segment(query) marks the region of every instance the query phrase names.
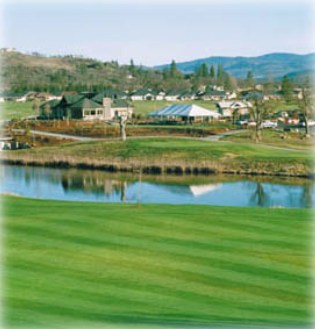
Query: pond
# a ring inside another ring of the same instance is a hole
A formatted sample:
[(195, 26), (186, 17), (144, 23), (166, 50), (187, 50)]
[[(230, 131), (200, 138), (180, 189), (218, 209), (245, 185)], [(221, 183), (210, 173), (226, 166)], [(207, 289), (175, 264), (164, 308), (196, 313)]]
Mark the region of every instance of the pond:
[(311, 207), (314, 201), (314, 186), (312, 181), (305, 179), (282, 178), (272, 179), (265, 177), (212, 176), (146, 176), (138, 174), (112, 174), (100, 171), (94, 171), (71, 169), (58, 169), (38, 167), (8, 166), (1, 166), (1, 193), (14, 194), (32, 198), (94, 202), (160, 203), (173, 204), (195, 204), (229, 206), (306, 208)]

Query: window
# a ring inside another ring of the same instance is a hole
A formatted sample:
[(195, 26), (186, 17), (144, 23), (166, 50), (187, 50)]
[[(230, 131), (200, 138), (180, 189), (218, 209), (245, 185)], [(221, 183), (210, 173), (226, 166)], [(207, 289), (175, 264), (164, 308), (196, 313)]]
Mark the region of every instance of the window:
[(96, 111), (95, 110), (91, 110), (91, 115), (95, 115), (96, 113), (95, 114)]
[(103, 114), (103, 110), (97, 110), (97, 114), (99, 115)]

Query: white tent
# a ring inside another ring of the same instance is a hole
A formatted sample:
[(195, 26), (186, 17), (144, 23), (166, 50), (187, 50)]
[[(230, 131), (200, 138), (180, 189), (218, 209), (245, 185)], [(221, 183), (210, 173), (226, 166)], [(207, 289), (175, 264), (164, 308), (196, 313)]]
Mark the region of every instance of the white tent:
[(188, 118), (203, 117), (213, 118), (217, 119), (221, 117), (221, 114), (218, 113), (214, 111), (208, 110), (199, 106), (192, 104), (174, 104), (162, 108), (162, 109), (156, 111), (149, 114), (149, 116), (154, 117), (169, 117), (167, 118), (176, 117)]

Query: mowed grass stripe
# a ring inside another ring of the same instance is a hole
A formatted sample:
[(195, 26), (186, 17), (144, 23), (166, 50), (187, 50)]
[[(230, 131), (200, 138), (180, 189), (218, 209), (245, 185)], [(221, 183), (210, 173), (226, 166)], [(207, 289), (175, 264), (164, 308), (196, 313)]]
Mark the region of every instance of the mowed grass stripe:
[[(211, 212), (207, 211), (207, 206), (199, 206), (198, 213), (201, 215), (192, 218), (187, 211), (192, 207), (183, 205), (173, 213), (172, 206), (164, 205), (169, 211), (167, 211), (167, 217), (161, 216), (165, 214), (165, 209), (161, 211), (159, 208), (154, 209), (149, 219), (145, 220), (141, 218), (142, 210), (141, 206), (122, 204), (120, 210), (115, 209), (115, 205), (107, 204), (102, 216), (105, 222), (139, 222), (139, 215), (141, 225), (170, 225), (172, 226), (178, 223), (189, 223), (194, 226), (199, 227), (204, 225), (222, 228), (226, 226), (241, 230), (247, 229), (256, 235), (258, 228), (259, 232), (275, 234), (286, 237), (309, 238), (310, 232), (306, 230), (301, 231), (299, 235), (296, 237), (296, 229), (306, 225), (307, 227), (312, 211), (304, 209), (266, 209), (256, 208), (255, 218), (253, 218), (253, 214), (245, 208), (238, 208), (228, 207), (234, 211), (227, 212), (224, 208), (211, 207)], [(80, 210), (73, 207), (73, 202), (61, 202), (60, 208), (73, 212), (73, 217), (66, 219), (68, 225), (80, 223), (86, 224), (86, 220), (82, 214), (82, 210), (86, 210), (90, 215), (89, 222), (90, 226), (94, 224), (101, 225), (97, 215), (101, 208), (105, 208), (103, 204), (88, 203), (88, 204), (81, 203)], [(49, 217), (50, 200), (45, 206), (46, 201), (38, 200), (37, 211), (30, 210), (31, 220), (39, 219), (42, 220), (41, 215), (40, 208), (42, 208), (45, 214), (45, 220), (58, 222), (66, 220), (62, 217), (60, 218), (54, 215), (63, 212), (51, 206), (51, 212)], [(242, 221), (235, 220), (233, 213), (238, 217), (241, 212)], [(122, 212), (128, 213), (128, 216), (119, 216)], [(147, 210), (155, 206), (149, 205), (145, 205)], [(262, 232), (263, 228), (269, 230), (268, 232)], [(112, 214), (106, 218), (107, 213)], [(117, 212), (118, 216), (112, 216)], [(292, 215), (288, 220), (288, 214)], [(28, 220), (23, 219), (24, 222)]]
[[(297, 288), (301, 291), (309, 291), (311, 284), (310, 280), (300, 282), (296, 282), (293, 288), (290, 281), (280, 280), (271, 276), (264, 276), (252, 274), (253, 269), (244, 268), (241, 272), (238, 268), (224, 265), (219, 258), (209, 262), (199, 258), (180, 255), (167, 254), (163, 253), (131, 248), (116, 250), (118, 249), (106, 246), (106, 255), (102, 249), (96, 252), (94, 248), (91, 250), (80, 250), (80, 257), (78, 256), (74, 259), (71, 258), (72, 253), (79, 251), (73, 248), (65, 254), (64, 250), (58, 249), (48, 250), (41, 255), (33, 255), (32, 250), (37, 246), (33, 244), (32, 247), (24, 244), (24, 250), (30, 255), (28, 256), (23, 255), (23, 261), (36, 260), (38, 264), (45, 264), (45, 260), (49, 257), (49, 264), (58, 268), (60, 265), (62, 269), (68, 268), (71, 270), (72, 267), (84, 272), (86, 270), (85, 266), (90, 268), (91, 264), (85, 265), (91, 256), (95, 262), (104, 262), (109, 257), (120, 259), (123, 262), (129, 261), (129, 253), (132, 253), (134, 259), (139, 261), (141, 264), (146, 263), (152, 266), (163, 266), (167, 270), (188, 270), (189, 273), (197, 275), (198, 277), (203, 276), (206, 278), (210, 277), (214, 279), (230, 280), (233, 276), (232, 284), (245, 284), (249, 287), (259, 287), (269, 290), (292, 294), (298, 297), (296, 293)], [(18, 251), (9, 253), (12, 264), (16, 264), (22, 261), (20, 253)], [(36, 244), (39, 249), (43, 244)], [(23, 238), (18, 241), (24, 242)]]
[[(291, 236), (287, 236), (282, 232), (269, 231), (263, 232), (255, 230), (249, 230), (245, 227), (235, 229), (230, 227), (234, 225), (222, 223), (220, 227), (218, 222), (214, 224), (211, 222), (206, 225), (204, 224), (196, 229), (196, 225), (188, 225), (184, 220), (180, 223), (177, 221), (171, 225), (167, 225), (155, 223), (152, 225), (151, 221), (144, 221), (138, 218), (135, 220), (130, 218), (129, 222), (113, 221), (109, 221), (105, 219), (101, 223), (100, 220), (97, 224), (82, 222), (78, 223), (69, 221), (62, 222), (58, 221), (45, 221), (45, 227), (55, 229), (59, 229), (61, 224), (63, 230), (70, 231), (79, 231), (86, 228), (88, 224), (90, 230), (105, 230), (109, 232), (121, 231), (132, 234), (136, 233), (149, 234), (153, 232), (155, 237), (161, 235), (165, 237), (169, 236), (187, 240), (187, 238), (194, 239), (198, 238), (199, 242), (205, 239), (220, 240), (219, 243), (223, 238), (230, 243), (236, 241), (238, 245), (244, 244), (244, 248), (248, 249), (248, 244), (252, 244), (251, 248), (256, 248), (260, 250), (263, 247), (275, 252), (275, 247), (279, 247), (279, 251), (286, 249), (298, 248), (300, 244), (309, 244), (308, 239), (298, 238), (295, 230), (295, 237)], [(33, 218), (32, 223), (24, 223), (31, 227), (41, 225), (43, 221), (39, 218), (36, 222)], [(15, 225), (21, 225), (20, 223)]]
[[(225, 230), (220, 230), (218, 225), (221, 217), (234, 217), (234, 222), (242, 222), (241, 211), (223, 207), (221, 214), (219, 207), (186, 207), (156, 205), (142, 206), (130, 216), (130, 207), (118, 205), (89, 205), (93, 210), (88, 213), (86, 205), (82, 203), (48, 202), (49, 207), (45, 208), (43, 203), (33, 200), (6, 198), (6, 225), (5, 229), (7, 281), (6, 298), (9, 302), (8, 321), (15, 323), (21, 320), (24, 304), (26, 313), (35, 309), (38, 316), (52, 318), (61, 306), (67, 319), (106, 322), (151, 321), (155, 323), (212, 323), (216, 321), (229, 321), (242, 323), (307, 323), (310, 318), (310, 296), (307, 290), (311, 275), (307, 265), (310, 256), (309, 243), (302, 243), (299, 231), (307, 237), (307, 212), (301, 212), (303, 222), (295, 224), (298, 242), (292, 241), (283, 248), (273, 248), (281, 260), (280, 249), (287, 262), (270, 260), (262, 247), (257, 246), (254, 250), (246, 250), (242, 237), (245, 233), (238, 229), (232, 229), (233, 238), (237, 240), (232, 242), (225, 238), (228, 234), (228, 223), (224, 224)], [(209, 212), (214, 208), (216, 213), (217, 239), (211, 233), (211, 220), (204, 234), (195, 229), (189, 236), (189, 227), (175, 228), (167, 224), (169, 211), (173, 220), (180, 226), (183, 211), (191, 224), (196, 217), (196, 227), (207, 208)], [(292, 253), (304, 258), (305, 269), (288, 261)], [(263, 220), (266, 212), (255, 209), (252, 213), (254, 222)], [(268, 244), (268, 233), (263, 229), (256, 235)], [(160, 216), (160, 227), (152, 228), (148, 224), (152, 215), (156, 224)], [(104, 305), (104, 296), (112, 297), (112, 305)], [(72, 312), (72, 305), (77, 305), (80, 315), (75, 316)], [(130, 222), (126, 221), (114, 222), (117, 217), (129, 217)], [(287, 211), (288, 219), (297, 212)], [(273, 211), (273, 217), (277, 218), (279, 211)], [(85, 298), (90, 302), (86, 307), (83, 302)], [(139, 303), (131, 306), (133, 299)], [(18, 312), (15, 319), (14, 306)], [(137, 223), (131, 222), (137, 216)], [(261, 262), (260, 255), (266, 257)], [(28, 213), (28, 207), (33, 214)], [(91, 314), (96, 316), (91, 320)], [(173, 229), (174, 235), (169, 234)]]
[[(69, 299), (63, 299), (62, 305), (66, 307), (77, 308), (79, 312), (81, 308), (96, 311), (101, 310), (106, 312), (108, 307), (110, 312), (118, 310), (125, 306), (132, 312), (137, 312), (143, 310), (143, 305), (132, 302), (135, 301), (145, 301), (148, 305), (146, 309), (149, 312), (154, 312), (158, 306), (164, 311), (168, 310), (179, 311), (185, 314), (189, 314), (192, 310), (195, 315), (203, 316), (207, 315), (213, 316), (217, 315), (218, 310), (227, 317), (235, 312), (242, 312), (242, 316), (246, 315), (247, 318), (255, 317), (259, 314), (261, 317), (272, 318), (276, 315), (280, 317), (289, 313), (291, 321), (298, 321), (306, 315), (307, 311), (303, 307), (299, 310), (295, 308), (274, 306), (270, 303), (262, 306), (258, 306), (251, 303), (237, 304), (232, 307), (228, 307), (230, 303), (213, 296), (199, 295), (188, 290), (182, 291), (154, 284), (147, 284), (143, 287), (139, 282), (129, 282), (124, 280), (120, 283), (118, 278), (114, 281), (110, 282), (106, 281), (99, 285), (99, 290), (106, 287), (106, 296), (102, 295), (96, 299), (97, 293), (93, 292), (87, 292), (87, 284), (80, 290), (71, 290), (71, 277), (67, 283), (67, 291), (61, 295)], [(54, 290), (53, 284), (48, 288), (45, 286), (40, 289), (40, 294), (35, 294), (31, 284), (22, 285), (18, 282), (18, 286), (24, 288), (24, 292), (28, 295), (33, 293), (33, 300), (39, 302), (46, 302), (47, 298), (53, 303), (59, 300), (58, 288), (59, 284), (57, 284)], [(119, 297), (118, 303), (116, 298), (112, 298), (112, 294)], [(22, 297), (18, 295), (10, 297), (14, 299)], [(215, 312), (211, 311), (215, 305)], [(21, 280), (22, 276), (16, 278)], [(98, 303), (94, 306), (95, 301)]]
[(150, 235), (135, 234), (115, 234), (101, 231), (92, 236), (86, 236), (86, 230), (83, 230), (78, 233), (74, 234), (74, 232), (66, 233), (40, 227), (30, 227), (21, 225), (15, 228), (15, 232), (24, 235), (33, 236), (34, 239), (39, 236), (54, 240), (58, 243), (62, 243), (63, 240), (87, 247), (104, 248), (108, 245), (114, 245), (118, 248), (121, 246), (152, 250), (158, 250), (162, 252), (172, 252), (194, 256), (198, 256), (201, 252), (203, 257), (215, 261), (218, 257), (221, 262), (227, 262), (240, 266), (240, 268), (249, 267), (262, 274), (269, 275), (284, 280), (302, 281), (308, 276), (303, 276), (299, 268), (277, 262), (272, 260), (260, 259), (255, 255), (243, 253), (243, 250), (238, 250), (225, 245), (206, 243), (201, 243), (197, 241), (186, 241), (160, 237), (157, 239)]
[[(293, 303), (308, 305), (309, 299), (300, 293), (302, 292), (286, 292), (279, 288), (271, 287), (267, 288), (254, 283), (243, 281), (235, 281), (234, 277), (234, 273), (230, 273), (230, 276), (221, 277), (211, 273), (197, 273), (191, 270), (166, 267), (159, 265), (141, 263), (141, 260), (131, 261), (128, 262), (121, 259), (109, 258), (104, 257), (103, 259), (98, 259), (104, 265), (90, 270), (98, 271), (102, 276), (102, 283), (105, 279), (111, 280), (115, 275), (123, 280), (133, 280), (136, 282), (146, 279), (153, 283), (167, 282), (176, 281), (169, 288), (177, 288), (182, 289), (193, 282), (200, 285), (200, 290), (195, 290), (203, 292), (203, 285), (206, 284), (209, 291), (210, 287), (213, 291), (212, 296), (216, 294), (218, 289), (222, 289), (223, 292), (228, 291), (231, 295), (227, 298), (232, 299), (236, 292), (245, 300), (261, 296), (266, 300), (270, 298), (274, 305), (297, 306)], [(87, 266), (81, 266), (71, 263), (70, 258), (67, 270), (62, 265), (63, 260), (58, 264), (52, 265), (39, 258), (36, 263), (26, 260), (33, 268), (35, 265), (40, 272), (40, 264), (44, 267), (55, 268), (55, 274), (62, 273), (73, 277), (72, 268), (75, 268), (83, 273), (86, 271)], [(124, 261), (124, 268), (120, 273), (116, 273), (121, 266), (122, 261)], [(82, 259), (83, 264), (89, 264), (86, 259)], [(101, 274), (100, 270), (102, 267), (106, 274)], [(133, 271), (137, 268), (137, 274)], [(42, 273), (47, 273), (47, 270)], [(85, 276), (82, 273), (82, 278)]]

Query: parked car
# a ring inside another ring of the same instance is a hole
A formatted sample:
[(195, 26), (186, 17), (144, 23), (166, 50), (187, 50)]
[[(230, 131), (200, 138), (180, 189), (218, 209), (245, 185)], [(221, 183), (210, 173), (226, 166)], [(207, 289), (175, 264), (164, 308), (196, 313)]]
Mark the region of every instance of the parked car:
[(248, 124), (248, 120), (237, 120), (235, 123), (236, 125), (241, 126), (247, 126)]
[(277, 128), (278, 125), (277, 122), (269, 121), (263, 121), (261, 125), (261, 128)]

